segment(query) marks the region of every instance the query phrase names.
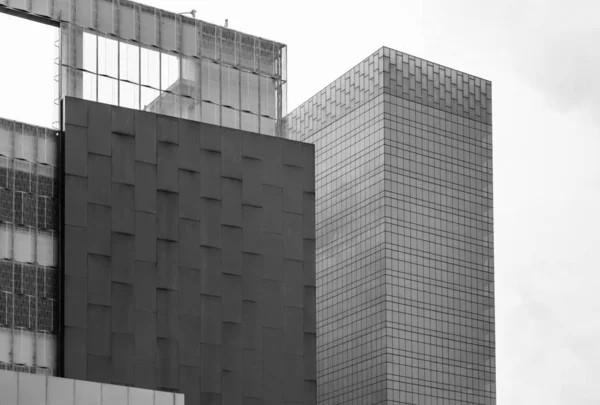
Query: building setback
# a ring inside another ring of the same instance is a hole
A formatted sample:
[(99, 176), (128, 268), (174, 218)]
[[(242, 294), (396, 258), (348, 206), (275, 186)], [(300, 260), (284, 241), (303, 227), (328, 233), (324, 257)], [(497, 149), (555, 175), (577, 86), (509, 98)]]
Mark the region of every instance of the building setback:
[(288, 115), (288, 137), (316, 144), (317, 283), (317, 353), (318, 401), (319, 405), (347, 404), (495, 404), (494, 276), (493, 255), (491, 82), (384, 47), (329, 85)]

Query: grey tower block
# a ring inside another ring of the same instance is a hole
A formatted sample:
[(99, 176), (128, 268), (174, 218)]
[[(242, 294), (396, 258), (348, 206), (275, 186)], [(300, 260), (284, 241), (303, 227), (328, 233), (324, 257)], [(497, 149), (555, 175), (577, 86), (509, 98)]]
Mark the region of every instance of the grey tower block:
[[(106, 105), (67, 97), (64, 102), (66, 114), (63, 162), (69, 162), (63, 194), (70, 212), (61, 244), (67, 278), (64, 291), (65, 315), (64, 376), (183, 393), (187, 405), (201, 404), (284, 403), (316, 404), (315, 225), (314, 146), (299, 142)], [(85, 113), (87, 121), (76, 118)]]
[[(318, 256), (316, 269), (317, 279), (319, 405), (405, 404), (495, 404), (495, 376), (492, 157), (492, 85), (488, 81), (384, 46), (355, 66), (288, 115), (288, 137), (317, 145), (316, 163)], [(285, 252), (296, 257), (299, 246), (285, 236)], [(303, 258), (315, 251), (307, 239), (303, 240)], [(284, 192), (284, 204), (297, 210), (296, 199), (287, 199)], [(308, 349), (315, 343), (311, 334), (303, 341)], [(304, 222), (306, 233), (314, 229), (314, 223)], [(293, 223), (293, 214), (286, 213), (287, 223)], [(313, 205), (306, 194), (304, 204)], [(306, 286), (305, 294), (315, 294)], [(288, 179), (295, 174), (288, 168)]]

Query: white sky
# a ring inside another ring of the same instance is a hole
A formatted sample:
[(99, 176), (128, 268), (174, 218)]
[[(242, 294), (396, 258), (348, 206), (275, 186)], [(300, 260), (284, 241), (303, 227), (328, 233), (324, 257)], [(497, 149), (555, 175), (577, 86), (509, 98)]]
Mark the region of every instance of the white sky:
[[(491, 80), (493, 84), (497, 354), (498, 405), (600, 405), (600, 300), (600, 262), (596, 254), (600, 249), (599, 215), (600, 197), (600, 90), (600, 2), (579, 0), (564, 1), (546, 0), (399, 0), (362, 2), (310, 0), (299, 2), (229, 0), (225, 1), (147, 0), (142, 2), (178, 13), (196, 9), (198, 19), (221, 24), (227, 19), (231, 28), (288, 44), (288, 105), (291, 110), (383, 45)], [(6, 65), (19, 63), (19, 71), (38, 76), (37, 69), (22, 56), (15, 57), (15, 50), (26, 49), (27, 34), (4, 36), (0, 20), (0, 103), (0, 117), (12, 109), (15, 95), (23, 91), (23, 83), (7, 80)], [(30, 102), (37, 100), (39, 92), (23, 94)], [(10, 104), (5, 103), (7, 93), (11, 94)]]

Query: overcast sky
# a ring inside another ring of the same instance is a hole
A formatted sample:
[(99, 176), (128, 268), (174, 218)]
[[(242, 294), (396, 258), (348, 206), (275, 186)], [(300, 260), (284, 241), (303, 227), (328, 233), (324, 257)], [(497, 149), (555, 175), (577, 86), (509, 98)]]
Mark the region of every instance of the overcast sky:
[[(178, 12), (197, 9), (197, 18), (221, 25), (227, 17), (231, 28), (288, 44), (288, 105), (291, 110), (383, 45), (491, 80), (493, 85), (497, 357), (497, 392), (499, 405), (574, 405), (600, 404), (600, 259), (600, 162), (600, 1), (505, 0), (339, 1), (307, 0), (300, 2), (229, 0), (225, 1), (143, 0), (147, 4)], [(0, 117), (8, 108), (2, 95), (8, 88), (1, 66), (8, 62), (21, 63), (26, 57), (4, 57), (0, 66)], [(13, 42), (0, 37), (2, 56)], [(40, 41), (51, 42), (49, 35)], [(23, 38), (16, 47), (23, 48)]]

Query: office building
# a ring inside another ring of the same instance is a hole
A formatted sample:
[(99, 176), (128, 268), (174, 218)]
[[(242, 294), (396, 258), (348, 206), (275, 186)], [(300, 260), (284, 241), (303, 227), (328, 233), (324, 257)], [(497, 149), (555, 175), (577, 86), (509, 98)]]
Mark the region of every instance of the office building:
[[(0, 11), (60, 27), (56, 129), (40, 128), (9, 120), (0, 121), (0, 369), (0, 404), (53, 403), (74, 399), (74, 403), (114, 403), (195, 404), (312, 404), (316, 397), (316, 356), (314, 146), (270, 135), (280, 134), (285, 104), (285, 46), (208, 23), (123, 0), (83, 0), (29, 1), (1, 0)], [(64, 397), (56, 398), (58, 386), (70, 387)]]
[(319, 405), (350, 404), (495, 404), (494, 289), (492, 187), (492, 121), (491, 82), (384, 47), (378, 50), (288, 115), (288, 137), (315, 144), (316, 154), (318, 397)]

